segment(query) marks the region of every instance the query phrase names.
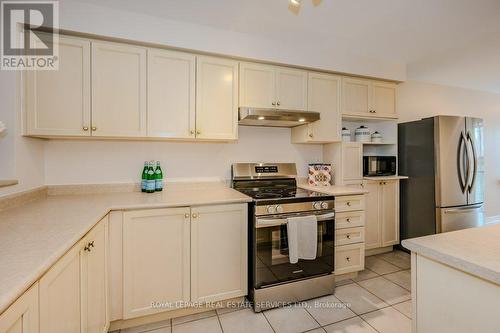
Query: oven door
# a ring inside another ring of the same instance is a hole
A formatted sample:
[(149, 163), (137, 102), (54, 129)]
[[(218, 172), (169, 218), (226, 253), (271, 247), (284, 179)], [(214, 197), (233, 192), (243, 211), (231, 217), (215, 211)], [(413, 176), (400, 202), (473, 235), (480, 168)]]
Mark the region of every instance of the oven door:
[(312, 260), (304, 260), (300, 259), (297, 264), (291, 264), (289, 261), (286, 216), (280, 215), (260, 217), (256, 217), (256, 236), (255, 243), (256, 254), (254, 271), (255, 273), (255, 279), (254, 288), (258, 289), (261, 288), (316, 276), (328, 274), (332, 273), (334, 269), (334, 237), (335, 231), (334, 218), (335, 214), (332, 210), (317, 215), (318, 222), (317, 257)]

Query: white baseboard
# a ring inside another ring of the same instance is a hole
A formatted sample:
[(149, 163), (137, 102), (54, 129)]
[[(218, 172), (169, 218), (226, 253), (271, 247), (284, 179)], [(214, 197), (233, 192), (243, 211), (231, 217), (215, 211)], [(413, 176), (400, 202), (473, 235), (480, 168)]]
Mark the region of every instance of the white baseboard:
[(491, 216), (486, 218), (486, 224), (495, 224), (500, 223), (500, 215), (496, 215), (498, 216)]

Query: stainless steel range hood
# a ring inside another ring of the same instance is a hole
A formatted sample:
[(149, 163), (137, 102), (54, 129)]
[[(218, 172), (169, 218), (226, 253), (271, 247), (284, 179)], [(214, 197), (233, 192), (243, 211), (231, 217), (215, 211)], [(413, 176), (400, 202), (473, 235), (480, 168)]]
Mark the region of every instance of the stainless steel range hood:
[(259, 108), (239, 107), (239, 125), (250, 126), (277, 127), (294, 127), (320, 120), (320, 113), (316, 112), (289, 110), (265, 109)]

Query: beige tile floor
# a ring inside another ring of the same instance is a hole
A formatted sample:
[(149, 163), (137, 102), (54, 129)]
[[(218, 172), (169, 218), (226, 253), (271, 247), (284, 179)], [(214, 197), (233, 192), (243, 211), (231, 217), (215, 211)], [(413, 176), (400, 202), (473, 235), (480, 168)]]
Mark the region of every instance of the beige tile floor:
[(366, 269), (353, 280), (343, 281), (341, 286), (337, 287), (334, 295), (327, 296), (315, 299), (290, 307), (269, 310), (257, 314), (251, 309), (243, 307), (236, 309), (220, 309), (200, 314), (183, 317), (152, 324), (121, 330), (121, 333), (211, 333), (296, 333), (303, 332), (314, 333), (318, 332), (325, 333), (410, 333), (411, 329), (410, 272), (410, 256), (406, 253), (399, 251), (389, 253), (366, 258)]

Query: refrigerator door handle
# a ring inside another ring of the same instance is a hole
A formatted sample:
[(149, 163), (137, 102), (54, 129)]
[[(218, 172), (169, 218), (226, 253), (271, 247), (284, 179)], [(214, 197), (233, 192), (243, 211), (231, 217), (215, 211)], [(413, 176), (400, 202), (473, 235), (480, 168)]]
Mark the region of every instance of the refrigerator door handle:
[(483, 207), (483, 204), (477, 204), (479, 205), (463, 206), (465, 207), (449, 208), (444, 210), (444, 213), (447, 214), (459, 214), (463, 213), (467, 211), (471, 211), (479, 209)]
[[(469, 160), (466, 155), (467, 155), (467, 150), (465, 146), (466, 144), (466, 139), (463, 131), (461, 135), (459, 140), (457, 156), (457, 167), (459, 182), (460, 187), (463, 193), (465, 193), (467, 189), (468, 180), (469, 176)], [(463, 170), (464, 158), (466, 161), (466, 171)]]
[(478, 168), (478, 160), (476, 150), (473, 139), (472, 138), (469, 131), (467, 133), (467, 140), (471, 148), (472, 156), (471, 160), (473, 161), (473, 169), (472, 178), (469, 185), (468, 186), (468, 192), (471, 193), (473, 188), (474, 188), (477, 176)]

